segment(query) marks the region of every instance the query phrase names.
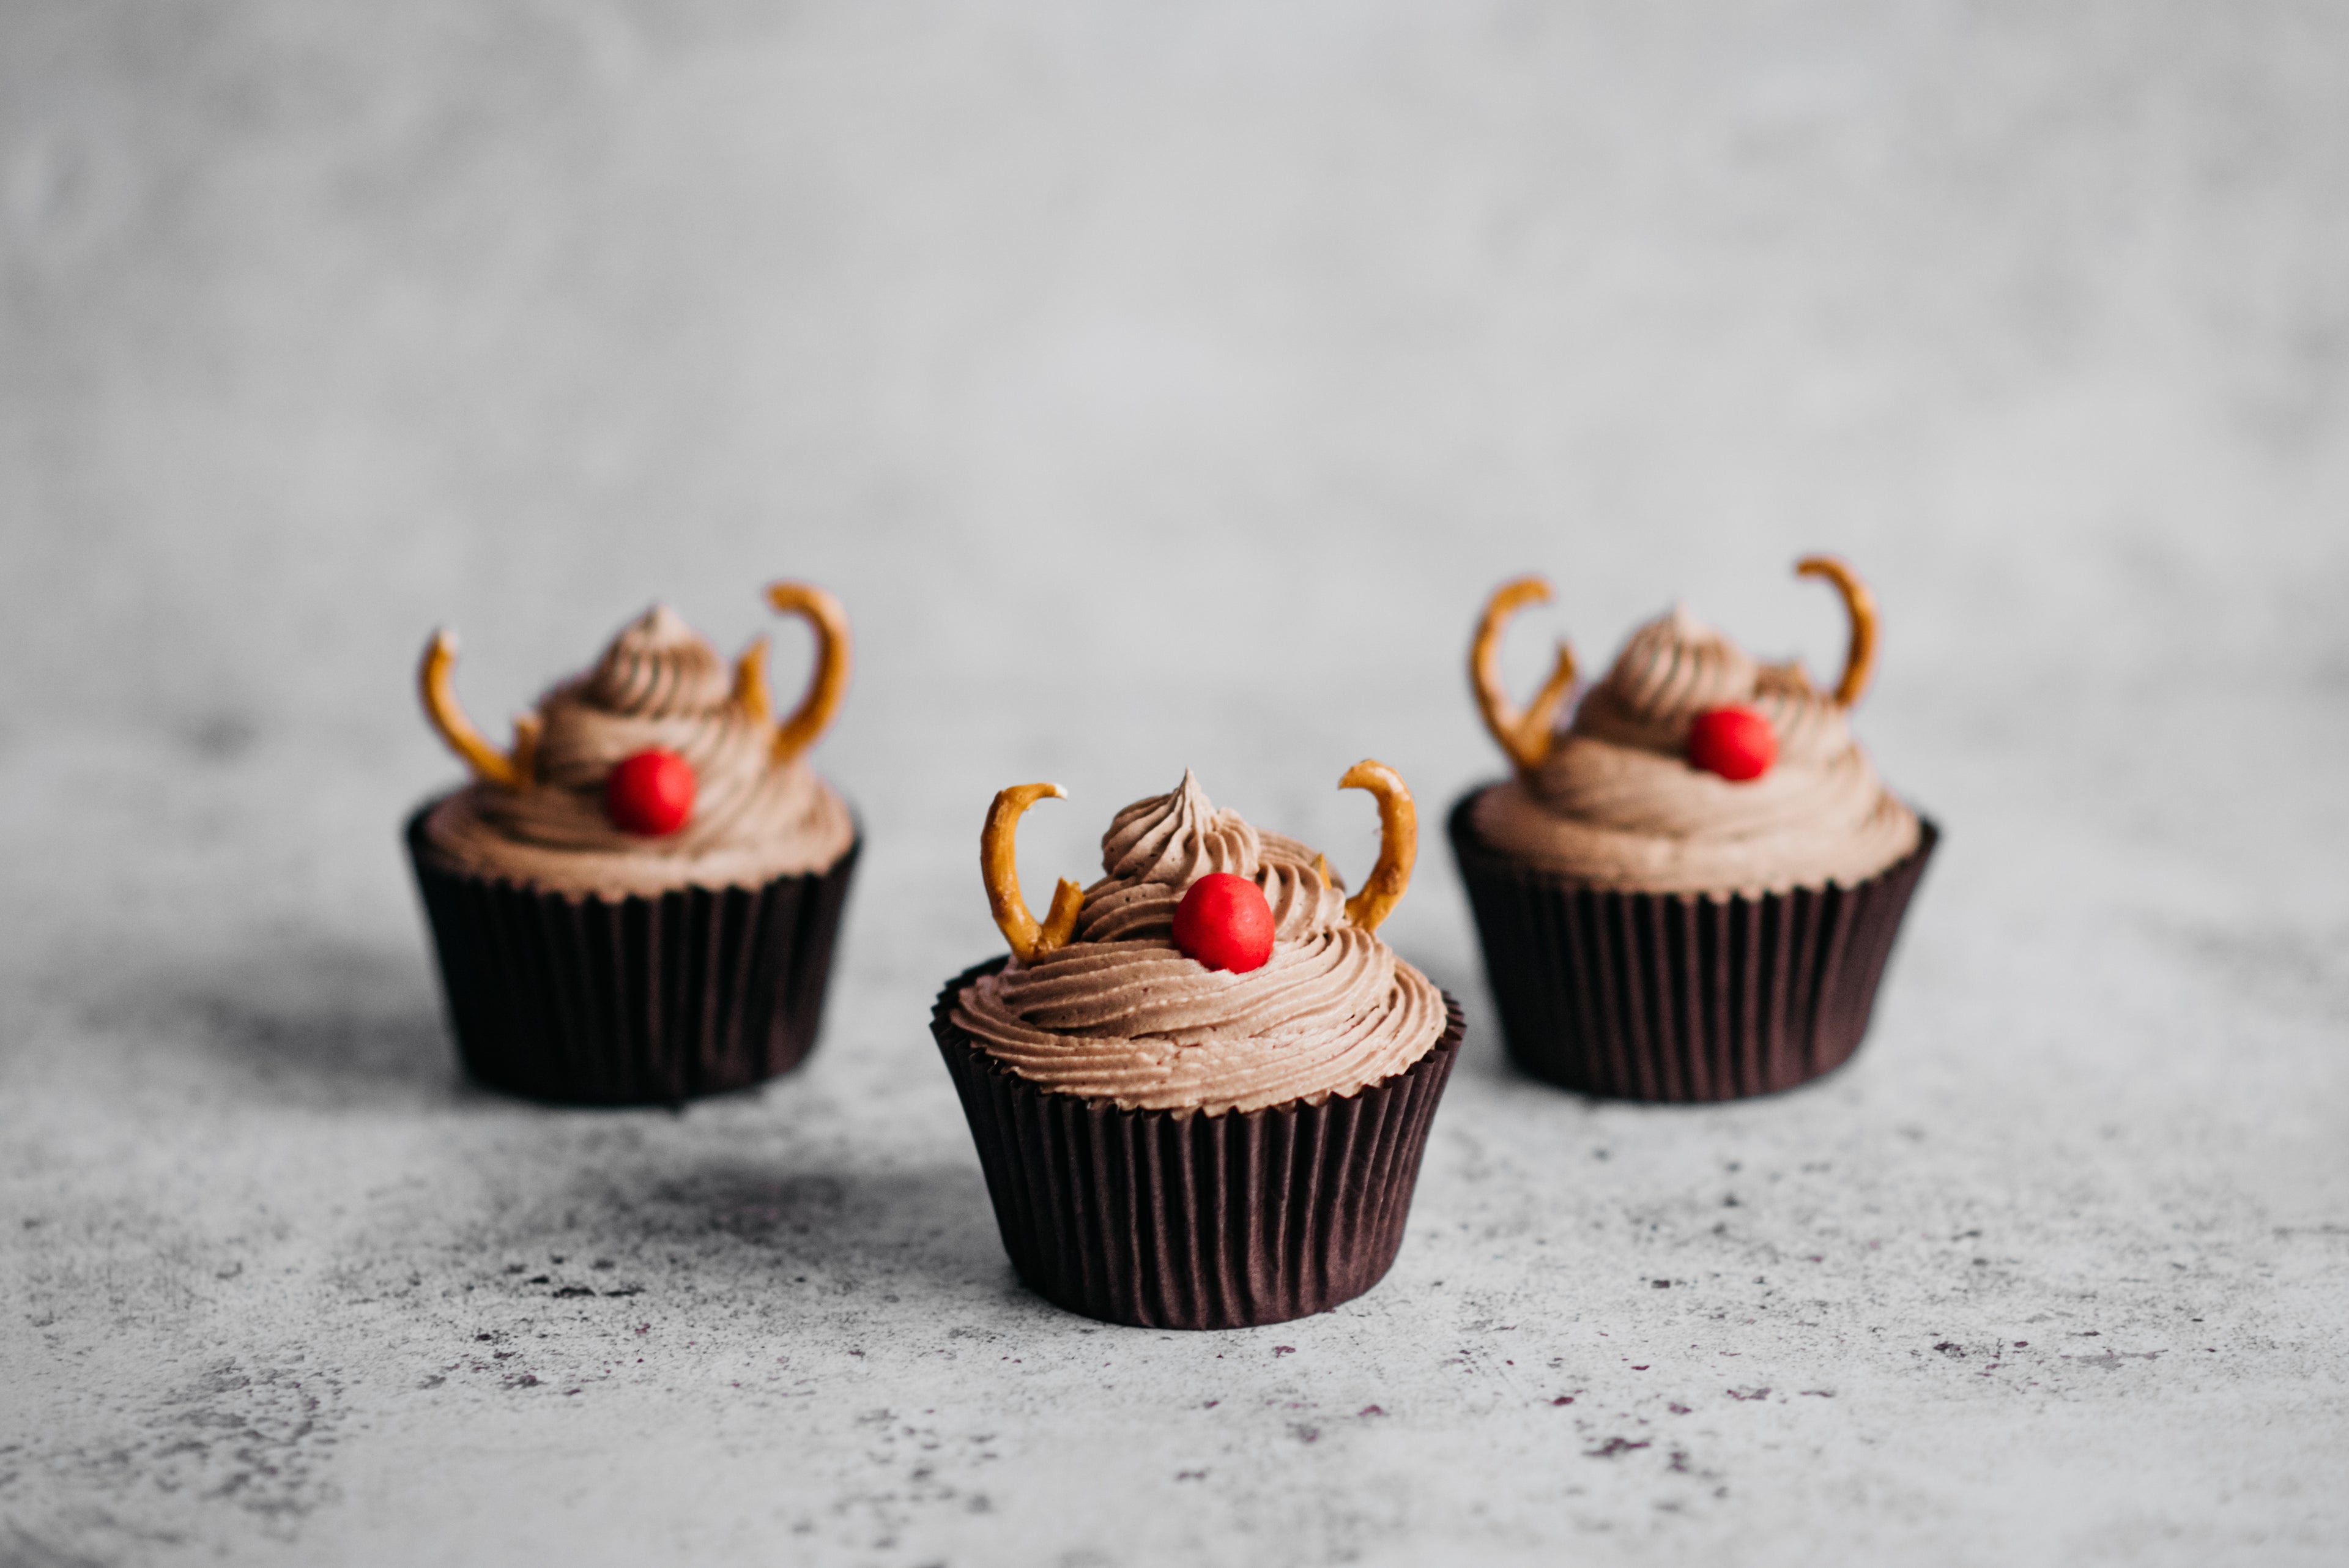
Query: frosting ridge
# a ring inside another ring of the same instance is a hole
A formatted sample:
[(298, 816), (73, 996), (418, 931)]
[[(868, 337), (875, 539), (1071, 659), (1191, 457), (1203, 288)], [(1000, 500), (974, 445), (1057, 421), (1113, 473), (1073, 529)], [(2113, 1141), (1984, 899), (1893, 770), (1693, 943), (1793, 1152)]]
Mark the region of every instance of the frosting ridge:
[[(1603, 680), (1588, 691), (1543, 763), (1481, 794), (1470, 817), (1480, 836), (1501, 852), (1599, 887), (1652, 892), (1756, 891), (1866, 879), (1910, 852), (1920, 837), (1916, 815), (1886, 788), (1853, 737), (1843, 708), (1814, 688), (1797, 663), (1762, 664), (1680, 606), (1635, 630)], [(1733, 784), (1684, 760), (1690, 725), (1705, 710), (1733, 703), (1751, 705), (1768, 718), (1778, 740), (1777, 762), (1759, 779)]]
[[(1374, 935), (1346, 920), (1343, 890), (1309, 847), (1214, 806), (1189, 771), (1176, 789), (1119, 811), (1102, 840), (1103, 877), (1087, 888), (1071, 941), (981, 979), (961, 992), (952, 1019), (999, 1064), (1046, 1088), (1129, 1107), (1220, 1114), (1350, 1095), (1409, 1066), (1436, 1043), (1446, 1023), (1441, 992)], [(1198, 877), (1219, 871), (1249, 877), (1262, 888), (1277, 919), (1273, 952), (1263, 967), (1243, 973), (1207, 970), (1173, 942), (1173, 917), (1184, 893)]]
[[(757, 886), (781, 875), (824, 869), (846, 849), (855, 832), (844, 801), (799, 757), (776, 762), (773, 723), (737, 692), (732, 672), (717, 649), (665, 605), (657, 605), (619, 631), (591, 670), (554, 688), (541, 700), (529, 781), (523, 788), (479, 781), (442, 801), (426, 820), (427, 839), (438, 852), (466, 869), (583, 893), (655, 893), (680, 883)], [(611, 824), (603, 806), (603, 788), (612, 768), (629, 755), (656, 747), (678, 753), (691, 765), (697, 783), (693, 811), (681, 829), (658, 838), (630, 834)]]

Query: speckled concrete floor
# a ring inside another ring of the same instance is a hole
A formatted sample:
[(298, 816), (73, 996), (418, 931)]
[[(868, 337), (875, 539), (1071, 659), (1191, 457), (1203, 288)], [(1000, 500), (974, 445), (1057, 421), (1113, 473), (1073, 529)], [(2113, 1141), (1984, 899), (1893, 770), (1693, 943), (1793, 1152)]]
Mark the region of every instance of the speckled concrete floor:
[[(1205, 8), (1124, 21), (1039, 6), (478, 5), (338, 10), (246, 0), (173, 12), (31, 3), (0, 13), (0, 1563), (2336, 1563), (2349, 1548), (2349, 859), (2338, 808), (2349, 752), (2349, 25), (2321, 8), (1889, 6)], [(970, 864), (985, 800), (1012, 779), (1063, 779), (1023, 846), (1030, 883), (1079, 867), (1111, 810), (1195, 766), (1219, 801), (1366, 865), (1370, 812), (1332, 786), (1359, 755), (1392, 761), (1435, 809), (1495, 767), (1460, 679), (1467, 623), (1492, 582), (1541, 568), (1561, 591), (1511, 647), (1524, 681), (1554, 628), (1592, 658), (1677, 593), (1762, 649), (1835, 657), (1836, 614), (1786, 564), (1821, 545), (1859, 561), (1887, 605), (1886, 666), (1860, 724), (1887, 774), (1947, 827), (1861, 1058), (1831, 1080), (1773, 1101), (1692, 1110), (1591, 1104), (1516, 1077), (1502, 1061), (1456, 879), (1434, 844), (1390, 936), (1467, 1004), (1472, 1025), (1394, 1274), (1371, 1296), (1313, 1321), (1208, 1337), (1120, 1331), (1060, 1314), (1010, 1277), (925, 1013), (938, 981), (996, 945)], [(453, 774), (412, 711), (410, 661), (429, 626), (460, 625), (475, 711), (509, 711), (657, 594), (730, 646), (760, 629), (753, 588), (786, 572), (833, 585), (860, 629), (859, 680), (820, 757), (869, 827), (824, 1043), (794, 1079), (675, 1114), (546, 1111), (469, 1088), (455, 1073), (395, 834), (403, 810)]]

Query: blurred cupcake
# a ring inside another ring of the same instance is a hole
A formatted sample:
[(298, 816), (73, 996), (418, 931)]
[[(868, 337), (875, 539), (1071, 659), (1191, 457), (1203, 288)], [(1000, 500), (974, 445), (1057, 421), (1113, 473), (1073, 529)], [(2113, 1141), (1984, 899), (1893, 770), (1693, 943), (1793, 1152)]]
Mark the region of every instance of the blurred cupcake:
[(948, 981), (934, 1007), (933, 1028), (976, 1139), (1007, 1252), (1030, 1287), (1074, 1313), (1143, 1327), (1222, 1328), (1274, 1323), (1326, 1310), (1371, 1289), (1395, 1259), (1433, 1116), (1464, 1034), (1459, 1007), (1373, 934), (1407, 886), (1417, 843), (1410, 793), (1390, 768), (1366, 760), (1340, 781), (1379, 798), (1383, 838), (1378, 867), (1350, 900), (1323, 856), (1213, 806), (1189, 772), (1176, 790), (1120, 811), (1102, 841), (1104, 876), (1088, 889), (1062, 880), (1043, 923), (1030, 914), (1016, 882), (1013, 839), (1020, 814), (1057, 784), (1019, 785), (997, 795), (981, 837), (981, 867), (994, 915), (1013, 951)]
[(665, 606), (626, 626), (590, 670), (554, 687), (516, 724), (512, 749), (501, 753), (468, 723), (450, 691), (454, 639), (438, 632), (424, 655), (419, 680), (427, 715), (475, 779), (413, 814), (405, 836), (433, 934), (451, 1023), (467, 1068), (485, 1084), (546, 1100), (605, 1104), (665, 1103), (756, 1084), (794, 1066), (814, 1043), (837, 927), (860, 842), (849, 806), (803, 760), (838, 706), (851, 662), (847, 622), (836, 599), (813, 587), (781, 582), (767, 591), (777, 610), (806, 616), (817, 635), (816, 670), (802, 702), (780, 726), (771, 716), (762, 638), (732, 665)]
[(1535, 704), (1520, 713), (1499, 687), (1496, 647), (1506, 618), (1522, 605), (1550, 597), (1538, 577), (1509, 583), (1488, 602), (1472, 649), (1471, 679), (1488, 727), (1515, 763), (1516, 776), (1464, 796), (1449, 821), (1511, 1054), (1528, 1073), (1592, 1094), (1645, 1100), (1713, 1101), (1786, 1089), (1841, 1064), (1860, 1044), (1894, 938), (1939, 834), (1885, 787), (1850, 732), (1847, 715), (1872, 675), (1878, 628), (1872, 595), (1842, 562), (1811, 556), (1796, 569), (1837, 586), (1851, 620), (1847, 664), (1832, 692), (1816, 691), (1798, 662), (1763, 664), (1679, 607), (1639, 628), (1561, 732), (1554, 725), (1573, 687), (1573, 658), (1565, 647)]

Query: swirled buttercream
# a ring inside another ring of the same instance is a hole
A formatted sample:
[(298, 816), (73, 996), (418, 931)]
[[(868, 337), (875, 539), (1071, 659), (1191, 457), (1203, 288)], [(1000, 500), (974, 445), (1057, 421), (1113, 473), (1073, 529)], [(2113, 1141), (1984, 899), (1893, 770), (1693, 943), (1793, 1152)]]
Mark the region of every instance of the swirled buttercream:
[[(527, 788), (478, 782), (441, 801), (427, 818), (426, 836), (434, 851), (464, 871), (531, 882), (558, 891), (615, 896), (653, 895), (679, 885), (757, 887), (780, 876), (825, 870), (847, 849), (855, 830), (845, 803), (800, 758), (774, 761), (774, 724), (738, 697), (727, 663), (713, 647), (665, 606), (657, 606), (620, 631), (592, 670), (554, 688), (538, 705), (540, 730)], [(632, 835), (614, 826), (604, 812), (603, 791), (611, 768), (634, 753), (656, 747), (678, 753), (693, 767), (697, 788), (692, 813), (681, 830), (657, 838)]]
[[(952, 1021), (1008, 1069), (1049, 1089), (1133, 1108), (1219, 1114), (1348, 1096), (1411, 1066), (1441, 1037), (1447, 1018), (1441, 992), (1373, 934), (1347, 921), (1342, 890), (1309, 847), (1215, 808), (1189, 772), (1173, 793), (1138, 802), (1117, 814), (1102, 842), (1104, 876), (1087, 889), (1071, 942), (983, 978), (962, 991)], [(1211, 871), (1250, 877), (1264, 890), (1277, 920), (1272, 956), (1246, 974), (1209, 970), (1177, 950), (1172, 919), (1186, 888)]]
[[(1911, 852), (1920, 838), (1918, 818), (1882, 784), (1833, 699), (1816, 691), (1796, 664), (1762, 664), (1678, 607), (1636, 630), (1603, 680), (1588, 692), (1541, 767), (1483, 792), (1470, 810), (1476, 835), (1504, 854), (1602, 888), (1651, 892), (1754, 892), (1864, 880)], [(1733, 783), (1685, 761), (1689, 724), (1706, 709), (1732, 703), (1750, 704), (1769, 718), (1779, 744), (1775, 763), (1760, 779)]]

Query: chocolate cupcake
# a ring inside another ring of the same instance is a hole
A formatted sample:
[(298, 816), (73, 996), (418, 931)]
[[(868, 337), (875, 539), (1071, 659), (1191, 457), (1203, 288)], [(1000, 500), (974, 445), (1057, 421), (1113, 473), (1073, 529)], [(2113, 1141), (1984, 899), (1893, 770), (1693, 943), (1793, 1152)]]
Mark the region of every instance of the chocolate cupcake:
[(657, 606), (620, 631), (591, 670), (554, 687), (516, 724), (512, 749), (500, 753), (466, 722), (450, 690), (455, 640), (438, 632), (424, 654), (419, 683), (428, 717), (475, 776), (472, 783), (417, 810), (405, 836), (436, 946), (450, 1023), (467, 1068), (484, 1084), (544, 1100), (616, 1105), (671, 1102), (755, 1084), (793, 1067), (814, 1044), (835, 935), (860, 841), (851, 809), (803, 759), (839, 704), (851, 661), (846, 618), (835, 598), (805, 584), (778, 583), (767, 590), (775, 609), (806, 616), (818, 637), (816, 668), (804, 700), (780, 726), (771, 716), (762, 638), (732, 665), (668, 608)]
[(971, 1125), (1006, 1250), (1025, 1282), (1063, 1308), (1107, 1321), (1161, 1328), (1229, 1328), (1280, 1322), (1331, 1308), (1373, 1287), (1396, 1257), (1430, 1125), (1464, 1030), (1458, 1006), (1373, 934), (1406, 888), (1417, 846), (1414, 807), (1402, 780), (1381, 763), (1362, 762), (1341, 781), (1379, 798), (1383, 843), (1376, 869), (1350, 899), (1323, 856), (1213, 806), (1189, 772), (1175, 790), (1120, 811), (1102, 841), (1104, 876), (1087, 889), (1064, 879), (1040, 925), (1017, 888), (1013, 841), (1019, 815), (1058, 784), (1020, 785), (998, 794), (981, 837), (981, 868), (996, 919), (1012, 952), (949, 980), (936, 1002), (932, 1027)]
[(1549, 598), (1547, 585), (1530, 576), (1503, 587), (1487, 605), (1471, 652), (1472, 682), (1487, 725), (1515, 765), (1515, 778), (1473, 791), (1454, 806), (1449, 824), (1511, 1056), (1528, 1073), (1590, 1094), (1654, 1101), (1717, 1101), (1786, 1089), (1840, 1065), (1858, 1047), (1901, 919), (1939, 836), (1936, 827), (1887, 790), (1852, 735), (1847, 716), (1873, 673), (1877, 624), (1872, 595), (1842, 562), (1810, 556), (1796, 568), (1838, 587), (1851, 620), (1847, 664), (1833, 691), (1816, 690), (1798, 662), (1763, 664), (1679, 607), (1640, 628), (1560, 731), (1555, 723), (1574, 687), (1572, 654), (1562, 643), (1550, 678), (1528, 711), (1517, 711), (1498, 684), (1496, 648), (1504, 622), (1520, 605)]

